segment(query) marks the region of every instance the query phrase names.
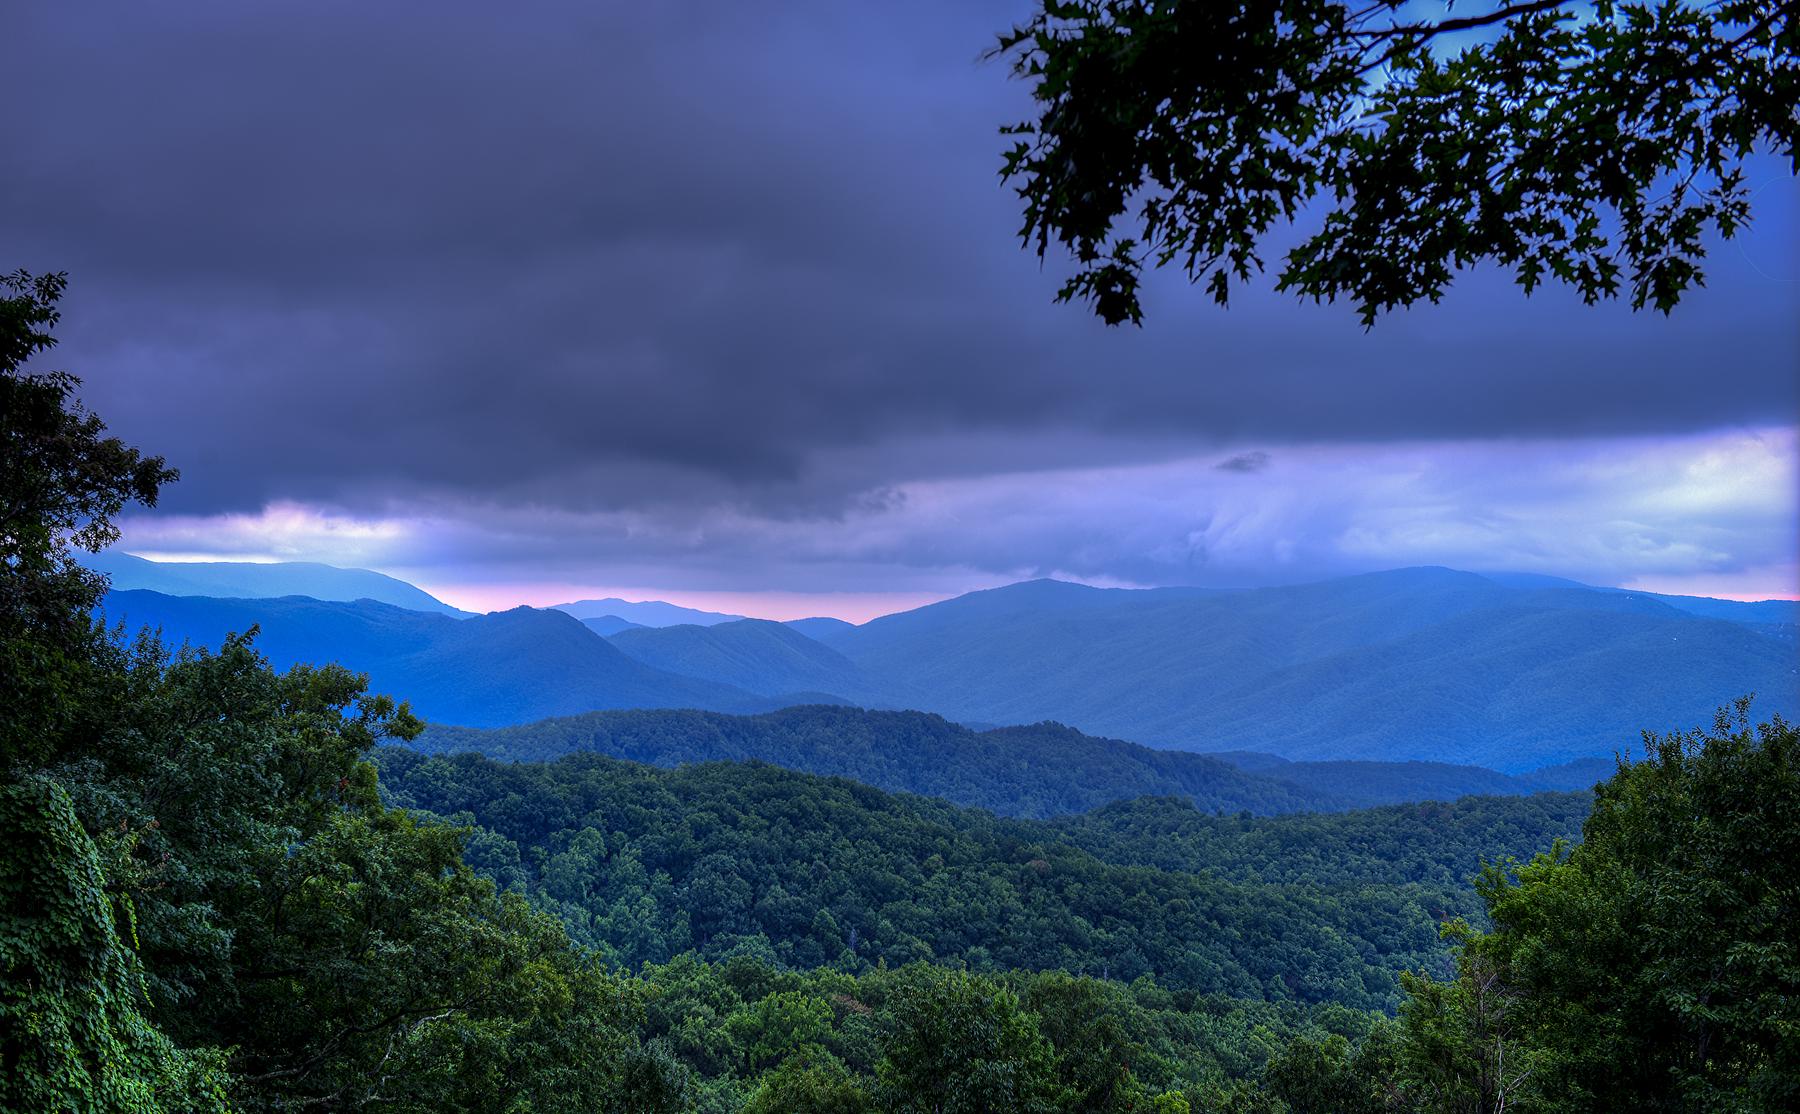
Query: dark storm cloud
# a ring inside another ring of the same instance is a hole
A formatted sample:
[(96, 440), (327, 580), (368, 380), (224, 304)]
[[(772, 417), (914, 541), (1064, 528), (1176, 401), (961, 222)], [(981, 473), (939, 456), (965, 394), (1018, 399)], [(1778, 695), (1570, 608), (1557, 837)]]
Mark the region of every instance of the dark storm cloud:
[(1262, 451), (1252, 451), (1232, 456), (1215, 464), (1213, 468), (1223, 471), (1249, 474), (1261, 471), (1267, 467), (1270, 461), (1270, 455)]
[[(185, 511), (249, 510), (280, 498), (367, 511), (418, 501), (524, 504), (577, 511), (740, 505), (773, 517), (862, 515), (902, 482), (1054, 466), (1118, 464), (1234, 443), (1647, 433), (1786, 421), (1796, 405), (1795, 286), (1780, 249), (1720, 250), (1710, 287), (1668, 321), (1610, 306), (1586, 310), (1554, 290), (1527, 302), (1495, 275), (1475, 275), (1442, 307), (1392, 317), (1365, 336), (1348, 309), (1304, 307), (1261, 293), (1222, 313), (1177, 281), (1153, 284), (1147, 329), (1109, 332), (1079, 309), (1049, 304), (1060, 274), (1017, 250), (1014, 199), (996, 181), (999, 124), (1023, 113), (1024, 91), (979, 54), (1024, 8), (1014, 3), (800, 4), (39, 4), (10, 13), (0, 57), (13, 94), (0, 124), (2, 264), (71, 271), (74, 284), (59, 362), (87, 377), (90, 399), (118, 430), (184, 467), (169, 503)], [(1762, 243), (1785, 243), (1794, 226), (1791, 182), (1769, 166)]]
[[(1243, 585), (1289, 582), (1405, 565), (1442, 564), (1478, 570), (1533, 571), (1672, 591), (1768, 596), (1800, 592), (1792, 542), (1800, 528), (1800, 431), (1789, 429), (1637, 438), (1289, 447), (1253, 473), (1222, 471), (1211, 457), (1137, 465), (989, 475), (916, 483), (833, 516), (788, 521), (724, 507), (575, 512), (500, 505), (417, 506), (383, 517), (332, 515), (299, 505), (277, 505), (253, 515), (143, 515), (126, 522), (126, 544), (134, 553), (315, 560), (383, 569), (448, 593), (465, 606), (495, 607), (625, 593), (736, 592), (733, 608), (743, 614), (844, 614), (842, 592), (931, 598), (1034, 576), (1071, 576), (1103, 583)], [(804, 596), (808, 602), (748, 598), (768, 592)]]

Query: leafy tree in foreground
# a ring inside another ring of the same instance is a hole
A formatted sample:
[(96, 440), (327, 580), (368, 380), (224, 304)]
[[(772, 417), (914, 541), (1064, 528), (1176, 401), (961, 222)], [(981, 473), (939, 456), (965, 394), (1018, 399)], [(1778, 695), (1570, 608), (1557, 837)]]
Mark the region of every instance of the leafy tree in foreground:
[(462, 860), (462, 832), (382, 805), (367, 752), (383, 737), (412, 738), (421, 727), (403, 704), (365, 692), (366, 679), (332, 665), (276, 674), (240, 635), (217, 651), (168, 652), (149, 634), (128, 646), (91, 616), (105, 584), (72, 563), (71, 547), (98, 549), (118, 537), (112, 519), (130, 502), (150, 503), (174, 473), (116, 440), (73, 397), (77, 381), (66, 373), (26, 374), (23, 361), (49, 347), (63, 280), (19, 274), (0, 278), (0, 943), (0, 1109), (80, 1112), (329, 1109), (617, 1112), (681, 1108), (685, 1073), (630, 1030), (641, 1002), (626, 983), (571, 946), (561, 925), (517, 895), (499, 895)]
[(114, 895), (107, 893), (99, 852), (77, 820), (68, 796), (54, 780), (33, 776), (0, 786), (0, 964), (0, 1110), (130, 1111), (134, 1114), (225, 1109), (222, 1056), (181, 1051), (144, 1016), (148, 1003), (138, 958), (116, 931)]
[(1800, 879), (1800, 732), (1778, 718), (1753, 730), (1745, 701), (1730, 715), (1722, 713), (1711, 732), (1647, 737), (1649, 756), (1602, 785), (1581, 845), (1564, 854), (1542, 855), (1518, 872), (1516, 884), (1496, 873), (1484, 885), (1495, 931), (1471, 945), (1504, 978), (1522, 1034), (1542, 1059), (1534, 1085), (1557, 1110), (1716, 1110), (1770, 1112), (1800, 1107)]
[(1520, 1031), (1519, 1008), (1503, 973), (1466, 924), (1459, 921), (1446, 926), (1446, 933), (1463, 944), (1454, 981), (1440, 982), (1417, 976), (1405, 980), (1410, 996), (1401, 1009), (1396, 1090), (1404, 1090), (1412, 1107), (1431, 1112), (1493, 1114), (1520, 1107), (1542, 1057), (1528, 1045)]
[(74, 398), (80, 380), (65, 371), (27, 373), (25, 363), (52, 348), (65, 279), (61, 274), (34, 276), (23, 270), (0, 276), (0, 768), (45, 758), (53, 738), (74, 731), (106, 669), (98, 662), (104, 637), (90, 613), (105, 589), (104, 580), (73, 562), (72, 546), (96, 552), (118, 539), (112, 518), (131, 502), (154, 506), (160, 487), (178, 476), (158, 457), (147, 457), (105, 433), (105, 425)]
[[(1559, 845), (1513, 872), (1494, 865), (1477, 883), (1494, 926), (1484, 935), (1455, 922), (1447, 930), (1460, 943), (1457, 977), (1447, 983), (1412, 977), (1396, 1024), (1377, 1027), (1354, 1054), (1391, 1107), (1437, 1114), (1642, 1111), (1768, 1114), (1800, 1108), (1800, 934), (1793, 928), (1800, 891), (1800, 733), (1779, 718), (1752, 729), (1746, 700), (1720, 715), (1711, 731), (1646, 737), (1649, 755), (1602, 784), (1579, 846)], [(1349, 1053), (1302, 1042), (1271, 1060), (1267, 1076), (1297, 1111), (1322, 1108), (1316, 1096), (1332, 1092)]]
[(1002, 130), (1018, 137), (1002, 168), (1024, 203), (1023, 239), (1042, 256), (1053, 241), (1068, 249), (1079, 268), (1058, 297), (1085, 300), (1106, 322), (1140, 321), (1139, 281), (1146, 266), (1178, 265), (1223, 305), (1232, 287), (1263, 271), (1266, 235), (1304, 215), (1318, 224), (1285, 255), (1276, 287), (1315, 300), (1351, 299), (1367, 324), (1383, 311), (1441, 297), (1457, 271), (1486, 260), (1510, 270), (1527, 293), (1550, 277), (1573, 286), (1588, 303), (1628, 292), (1632, 306), (1667, 311), (1702, 280), (1705, 235), (1733, 236), (1751, 216), (1743, 162), (1759, 149), (1795, 159), (1800, 66), (1794, 4), (1780, 0), (1597, 0), (1484, 0), (1423, 18), (1408, 0), (1043, 0), (1035, 17), (1001, 36), (997, 50), (1032, 87), (1036, 117)]

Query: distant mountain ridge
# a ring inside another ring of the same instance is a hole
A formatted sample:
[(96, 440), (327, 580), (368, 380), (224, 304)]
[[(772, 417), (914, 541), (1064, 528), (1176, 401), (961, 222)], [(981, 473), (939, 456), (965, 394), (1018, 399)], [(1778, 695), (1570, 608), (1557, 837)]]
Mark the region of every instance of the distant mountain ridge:
[(1504, 774), (1490, 769), (1436, 762), (1387, 762), (1354, 760), (1295, 762), (1274, 755), (1245, 752), (1223, 752), (1210, 755), (1230, 762), (1244, 771), (1283, 782), (1304, 790), (1330, 793), (1356, 800), (1359, 808), (1429, 800), (1454, 800), (1470, 796), (1507, 796), (1586, 791), (1616, 772), (1615, 759), (1589, 758), (1517, 775)]
[(253, 600), (169, 596), (147, 591), (112, 591), (103, 600), (102, 611), (107, 621), (161, 628), (167, 641), (217, 647), (225, 634), (260, 627), (256, 645), (279, 668), (302, 662), (337, 662), (369, 674), (372, 689), (410, 701), (418, 715), (437, 722), (495, 726), (602, 708), (677, 706), (740, 712), (763, 711), (793, 701), (773, 701), (727, 685), (666, 673), (633, 660), (572, 617), (557, 611), (522, 608), (461, 620), (364, 600), (345, 603), (297, 597)]
[[(344, 660), (442, 722), (494, 727), (602, 708), (686, 707), (752, 713), (798, 703), (924, 709), (965, 724), (1066, 722), (1089, 734), (1190, 751), (1276, 752), (1290, 761), (1440, 762), (1509, 774), (1635, 749), (1640, 731), (1678, 729), (1708, 721), (1715, 707), (1749, 691), (1758, 694), (1757, 715), (1800, 713), (1800, 668), (1791, 634), (1792, 600), (1748, 604), (1584, 587), (1554, 578), (1420, 567), (1263, 590), (1104, 589), (1043, 579), (975, 593), (856, 625), (818, 618), (783, 624), (700, 612), (707, 622), (649, 626), (609, 612), (579, 620), (556, 610), (521, 609), (510, 621), (487, 616), (454, 639), (446, 627), (423, 628), (373, 600), (307, 608), (304, 601), (189, 599), (185, 606), (140, 599), (126, 612), (133, 621), (154, 620), (207, 645), (256, 621), (278, 660)], [(656, 603), (658, 623), (692, 610)]]
[(683, 625), (622, 630), (608, 637), (614, 646), (640, 662), (667, 671), (729, 684), (768, 696), (801, 691), (825, 692), (859, 704), (884, 707), (915, 706), (926, 696), (868, 673), (843, 655), (786, 624), (757, 619), (746, 619), (709, 626)]
[(601, 616), (584, 618), (580, 620), (583, 624), (603, 637), (610, 637), (623, 631), (637, 629), (645, 629), (642, 624), (634, 623), (614, 615)]
[(347, 602), (368, 599), (416, 611), (435, 612), (465, 618), (473, 614), (448, 605), (408, 582), (373, 571), (307, 562), (156, 562), (112, 549), (100, 553), (80, 555), (83, 565), (109, 576), (113, 590), (149, 590), (167, 595), (224, 598), (272, 598), (304, 596), (320, 600)]
[(551, 609), (565, 612), (579, 619), (611, 617), (646, 627), (664, 627), (682, 624), (707, 626), (744, 620), (746, 616), (692, 609), (660, 601), (628, 601), (616, 598), (582, 600), (553, 605)]
[(1093, 733), (1181, 749), (1278, 751), (1289, 759), (1432, 760), (1514, 772), (1634, 747), (1641, 730), (1685, 728), (1709, 720), (1714, 708), (1746, 692), (1759, 693), (1758, 714), (1800, 709), (1800, 676), (1791, 647), (1743, 622), (1702, 617), (1646, 594), (1557, 587), (1511, 587), (1472, 573), (1423, 567), (1285, 587), (1226, 592), (1105, 590), (1041, 580), (973, 594), (863, 624), (832, 639), (833, 648), (871, 673), (932, 694), (932, 709), (958, 720), (1006, 723), (1050, 717)]

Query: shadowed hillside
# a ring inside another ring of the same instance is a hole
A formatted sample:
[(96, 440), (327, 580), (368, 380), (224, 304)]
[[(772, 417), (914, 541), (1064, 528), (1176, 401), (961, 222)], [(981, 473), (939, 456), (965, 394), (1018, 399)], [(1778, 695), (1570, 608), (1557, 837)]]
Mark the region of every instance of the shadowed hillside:
[(432, 727), (416, 745), (437, 753), (471, 751), (506, 760), (551, 760), (575, 753), (594, 753), (665, 767), (699, 762), (756, 760), (814, 774), (848, 777), (883, 789), (925, 794), (1007, 815), (1038, 817), (1080, 812), (1121, 800), (1147, 796), (1177, 797), (1206, 812), (1269, 814), (1302, 811), (1330, 811), (1398, 801), (1451, 799), (1475, 793), (1517, 795), (1562, 786), (1570, 777), (1535, 780), (1445, 764), (1332, 763), (1295, 765), (1267, 755), (1201, 755), (1088, 736), (1055, 722), (977, 731), (927, 713), (872, 711), (840, 707), (796, 707), (749, 717), (689, 711), (610, 711), (491, 730)]

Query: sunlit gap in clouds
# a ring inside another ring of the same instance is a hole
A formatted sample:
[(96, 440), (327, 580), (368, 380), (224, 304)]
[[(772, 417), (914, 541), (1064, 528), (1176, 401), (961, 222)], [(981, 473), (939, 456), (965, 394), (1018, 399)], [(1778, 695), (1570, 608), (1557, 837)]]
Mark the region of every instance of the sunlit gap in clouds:
[(389, 571), (470, 610), (603, 597), (656, 598), (703, 609), (772, 618), (831, 615), (855, 620), (1037, 575), (1115, 586), (1174, 584), (1241, 586), (1293, 582), (1408, 565), (1545, 573), (1602, 585), (1737, 598), (1800, 597), (1795, 541), (1800, 534), (1800, 430), (1785, 426), (1662, 437), (1245, 446), (1158, 463), (1001, 473), (907, 482), (843, 515), (778, 518), (738, 506), (577, 511), (436, 500), (429, 517), (392, 517), (282, 502), (256, 513), (210, 516), (136, 515), (125, 522), (124, 550), (144, 555), (226, 560), (308, 560)]

